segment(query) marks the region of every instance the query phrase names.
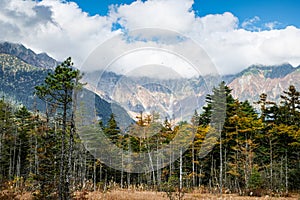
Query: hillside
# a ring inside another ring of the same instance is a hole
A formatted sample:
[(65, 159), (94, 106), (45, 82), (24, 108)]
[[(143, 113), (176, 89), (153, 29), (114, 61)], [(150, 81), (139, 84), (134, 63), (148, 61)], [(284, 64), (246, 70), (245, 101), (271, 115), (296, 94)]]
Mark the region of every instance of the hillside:
[[(30, 111), (39, 110), (44, 113), (45, 107), (45, 103), (33, 95), (35, 90), (34, 91), (35, 86), (39, 85), (43, 83), (45, 78), (53, 70), (48, 67), (41, 67), (40, 64), (43, 63), (48, 63), (48, 58), (46, 55), (46, 60), (35, 60), (37, 57), (42, 58), (30, 50), (27, 49), (21, 45), (16, 45), (20, 48), (15, 49), (13, 55), (9, 54), (5, 54), (0, 51), (0, 95), (8, 101), (16, 105), (25, 105)], [(94, 102), (96, 110), (98, 117), (102, 119), (106, 124), (112, 112), (112, 105), (95, 94), (94, 97)], [(125, 110), (117, 105), (114, 105), (115, 110), (118, 110), (117, 118), (129, 125), (132, 121), (127, 114)], [(37, 66), (32, 65), (14, 55), (27, 55), (26, 60), (32, 61), (30, 63), (41, 63)], [(84, 89), (85, 92), (89, 93), (90, 91)], [(59, 63), (56, 60), (55, 63)], [(50, 60), (55, 60), (51, 58)]]
[[(227, 82), (228, 86), (232, 89), (233, 96), (243, 101), (248, 100), (252, 102), (258, 101), (260, 93), (267, 93), (269, 100), (278, 102), (281, 92), (287, 89), (290, 84), (294, 85), (300, 89), (300, 67), (295, 68), (288, 64), (284, 64), (276, 66), (253, 65), (237, 74), (223, 76), (220, 80), (213, 76), (172, 79), (165, 80), (147, 77), (129, 77), (111, 72), (94, 72), (90, 74), (85, 74), (83, 81), (89, 83), (84, 87), (91, 91), (95, 92), (99, 107), (97, 109), (100, 117), (107, 121), (112, 109), (111, 102), (119, 108), (113, 112), (120, 112), (121, 118), (130, 118), (134, 119), (138, 116), (140, 112), (151, 112), (155, 111), (159, 113), (161, 119), (168, 118), (177, 121), (185, 120), (189, 121), (191, 116), (195, 110), (199, 110), (205, 103), (205, 98), (207, 94), (211, 92), (213, 85), (217, 85), (221, 79)], [(15, 102), (24, 104), (30, 109), (34, 109), (35, 104), (39, 109), (43, 109), (44, 104), (33, 97), (34, 86), (41, 84), (46, 76), (51, 70), (53, 65), (59, 63), (45, 54), (36, 54), (22, 45), (5, 42), (0, 44), (1, 85), (0, 92), (5, 96)]]
[(115, 101), (122, 105), (134, 119), (141, 112), (150, 112), (155, 111), (159, 112), (162, 119), (166, 117), (176, 121), (185, 120), (189, 121), (195, 110), (199, 110), (205, 103), (205, 96), (212, 91), (212, 86), (218, 85), (222, 78), (232, 90), (233, 96), (243, 101), (247, 100), (252, 103), (258, 101), (260, 93), (267, 93), (268, 99), (279, 103), (281, 92), (288, 89), (289, 85), (294, 85), (300, 89), (300, 72), (299, 67), (295, 68), (288, 64), (282, 64), (284, 65), (272, 66), (253, 65), (237, 74), (224, 76), (219, 79), (213, 76), (195, 77), (191, 78), (169, 79), (164, 80), (151, 77), (130, 77), (110, 72), (94, 72), (86, 77), (87, 82), (96, 82), (97, 87), (89, 85), (98, 94), (105, 100), (110, 102)]
[(38, 68), (26, 63), (18, 58), (14, 56), (5, 54), (0, 54), (0, 83), (1, 87), (0, 89), (1, 95), (13, 102), (17, 104), (23, 104), (31, 110), (39, 109), (40, 110), (44, 110), (44, 104), (38, 99), (34, 97), (34, 87), (43, 83), (45, 77), (51, 71), (50, 69)]
[(0, 53), (4, 54), (8, 54), (16, 57), (29, 64), (40, 68), (53, 69), (59, 64), (59, 62), (49, 56), (45, 53), (43, 53), (37, 54), (30, 49), (28, 49), (24, 46), (22, 44), (18, 44), (6, 42), (2, 42), (4, 43), (0, 43)]
[(236, 76), (228, 85), (233, 89), (232, 93), (234, 97), (238, 98), (242, 101), (249, 100), (250, 102), (254, 102), (259, 100), (259, 95), (262, 93), (267, 93), (269, 100), (271, 100), (279, 103), (280, 95), (282, 91), (287, 90), (288, 86), (293, 84), (296, 88), (300, 88), (300, 68), (295, 68), (288, 64), (282, 64), (284, 65), (272, 66), (252, 66), (238, 74)]

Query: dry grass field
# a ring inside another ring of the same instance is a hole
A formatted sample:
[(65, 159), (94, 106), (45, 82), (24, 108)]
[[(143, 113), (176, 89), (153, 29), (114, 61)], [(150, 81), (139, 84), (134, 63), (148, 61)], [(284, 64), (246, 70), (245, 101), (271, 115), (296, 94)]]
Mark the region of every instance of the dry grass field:
[[(169, 199), (166, 194), (162, 192), (140, 191), (117, 190), (116, 190), (115, 191), (111, 191), (106, 193), (96, 192), (87, 193), (84, 197), (89, 200), (167, 200)], [(273, 200), (298, 200), (300, 196), (296, 195), (291, 195), (291, 197), (283, 198), (285, 197), (271, 197), (267, 196), (259, 197), (254, 197), (240, 196), (236, 194), (224, 194), (221, 199), (221, 197), (217, 195), (196, 193), (187, 193), (185, 194), (183, 199), (186, 200), (216, 200), (220, 199), (229, 200), (260, 200), (264, 199)], [(80, 197), (77, 199), (83, 199), (83, 198), (82, 194), (77, 193), (77, 197)]]
[[(76, 192), (74, 198), (76, 200), (168, 200), (167, 194), (163, 192), (143, 191), (119, 190), (113, 190), (108, 192), (102, 193), (104, 192)], [(210, 194), (204, 193), (195, 192), (191, 193), (186, 193), (183, 198), (185, 200), (221, 200), (219, 199), (228, 200), (300, 200), (300, 195), (294, 194), (289, 197), (271, 197), (267, 195), (262, 197), (258, 197), (240, 196), (236, 194), (225, 194), (221, 197), (217, 195)], [(33, 196), (29, 193), (25, 193), (21, 195), (20, 194), (10, 198), (0, 198), (0, 200), (32, 200)], [(6, 191), (1, 191), (2, 195)], [(177, 199), (179, 198), (174, 198)]]

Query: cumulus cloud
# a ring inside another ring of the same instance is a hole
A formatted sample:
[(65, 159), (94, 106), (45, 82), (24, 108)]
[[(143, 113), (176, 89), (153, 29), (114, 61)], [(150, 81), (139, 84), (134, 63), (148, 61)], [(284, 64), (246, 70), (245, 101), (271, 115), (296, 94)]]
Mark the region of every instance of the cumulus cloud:
[(191, 8), (193, 4), (193, 0), (175, 0), (177, 1), (169, 0), (151, 0), (143, 2), (141, 1), (136, 1), (129, 5), (115, 6), (113, 7), (109, 16), (115, 19), (118, 19), (118, 23), (122, 26), (128, 29), (151, 28), (163, 28), (167, 29), (174, 30), (184, 33), (189, 31), (191, 27), (193, 27), (195, 20), (195, 14)]
[(112, 22), (105, 16), (90, 16), (79, 8), (77, 4), (72, 2), (68, 3), (59, 1), (45, 0), (39, 2), (18, 0), (5, 0), (0, 2), (0, 23), (1, 27), (0, 40), (21, 43), (38, 52), (46, 52), (57, 59), (62, 60), (69, 56), (73, 57), (77, 63), (82, 63), (85, 58), (94, 47), (95, 49), (95, 44), (100, 43), (112, 36), (115, 32), (111, 32), (111, 26)]
[[(290, 26), (280, 29), (275, 29), (279, 22), (270, 22), (264, 25), (267, 29), (262, 30), (258, 25), (260, 20), (257, 16), (240, 23), (237, 17), (228, 12), (200, 17), (192, 10), (193, 0), (160, 0), (136, 1), (128, 5), (124, 4), (111, 6), (110, 11), (107, 16), (96, 15), (92, 16), (80, 9), (76, 3), (72, 2), (45, 0), (40, 1), (2, 0), (0, 4), (0, 40), (21, 43), (38, 52), (45, 51), (58, 60), (62, 60), (71, 55), (79, 67), (93, 50), (104, 42), (122, 32), (127, 33), (136, 29), (150, 28), (167, 29), (178, 33), (192, 40), (204, 49), (221, 74), (236, 73), (252, 64), (263, 64), (270, 65), (288, 62), (295, 66), (300, 64), (300, 29)], [(178, 49), (179, 45), (183, 43), (184, 39), (180, 37), (167, 43), (169, 49)], [(142, 40), (145, 46), (159, 41), (155, 34), (150, 34)], [(180, 63), (177, 59), (169, 59), (167, 63), (176, 65)], [(150, 65), (151, 57), (144, 56), (145, 64)], [(194, 49), (183, 48), (186, 54), (192, 53)], [(161, 58), (156, 60), (161, 60), (165, 56), (161, 53)], [(118, 48), (117, 44), (110, 48)], [(151, 63), (154, 65), (159, 63)]]

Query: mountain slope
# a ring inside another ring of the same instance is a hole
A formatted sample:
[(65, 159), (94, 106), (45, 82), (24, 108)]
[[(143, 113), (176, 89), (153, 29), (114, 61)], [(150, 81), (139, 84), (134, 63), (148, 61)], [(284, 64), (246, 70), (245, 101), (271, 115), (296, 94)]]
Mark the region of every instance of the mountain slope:
[(133, 119), (140, 115), (140, 112), (149, 113), (155, 112), (160, 115), (160, 119), (163, 120), (166, 118), (174, 120), (176, 122), (183, 120), (189, 120), (194, 111), (204, 105), (204, 100), (207, 93), (209, 93), (209, 87), (206, 85), (211, 85), (210, 81), (215, 81), (214, 77), (205, 79), (201, 77), (190, 79), (185, 78), (175, 79), (167, 79), (165, 80), (151, 77), (130, 77), (114, 73), (115, 72), (99, 72), (86, 73), (84, 78), (86, 82), (93, 83), (87, 86), (90, 90), (94, 91), (105, 100), (111, 102), (116, 102), (126, 110)]
[(52, 71), (48, 69), (38, 68), (26, 63), (18, 58), (14, 56), (5, 54), (0, 54), (0, 87), (1, 85), (0, 91), (5, 98), (15, 102), (18, 104), (23, 104), (27, 107), (32, 110), (39, 109), (44, 110), (44, 104), (40, 101), (34, 98), (33, 91), (34, 93), (34, 87), (43, 83), (45, 76)]
[[(45, 109), (45, 103), (36, 97), (34, 97), (35, 86), (39, 85), (43, 83), (45, 78), (49, 73), (53, 72), (52, 69), (47, 69), (38, 67), (28, 64), (15, 56), (6, 54), (0, 54), (0, 95), (6, 100), (11, 102), (17, 105), (21, 104), (26, 106), (30, 110), (39, 110), (44, 113)], [(93, 94), (95, 108), (97, 113), (98, 117), (102, 119), (104, 123), (107, 123), (112, 112), (112, 107), (118, 110), (117, 118), (121, 119), (127, 124), (133, 123), (125, 110), (117, 105), (112, 105), (95, 94)], [(93, 93), (86, 89), (82, 89), (88, 93)]]
[(28, 49), (22, 45), (20, 44), (16, 44), (7, 42), (4, 42), (0, 43), (0, 54), (6, 54), (14, 56), (18, 58), (31, 65), (42, 68), (47, 68), (54, 69), (59, 63), (54, 59), (50, 57), (45, 53), (37, 54), (32, 51), (33, 50)]
[(300, 91), (300, 72), (299, 67), (295, 68), (287, 64), (283, 65), (275, 66), (252, 66), (238, 74), (228, 85), (233, 89), (232, 93), (234, 97), (238, 98), (242, 101), (248, 100), (251, 102), (255, 102), (259, 100), (259, 95), (262, 93), (267, 93), (269, 100), (279, 103), (282, 92), (288, 89), (289, 85), (294, 85)]
[[(106, 123), (111, 112), (118, 116), (115, 116), (128, 124), (142, 112), (158, 112), (162, 120), (166, 117), (176, 121), (185, 120), (189, 120), (195, 109), (200, 109), (205, 103), (205, 96), (212, 91), (210, 86), (220, 84), (220, 79), (214, 76), (197, 77), (189, 78), (165, 79), (142, 77), (130, 77), (117, 74), (113, 72), (95, 72), (85, 74), (83, 82), (89, 82), (86, 86), (86, 92), (91, 92), (95, 93), (95, 105), (98, 116)], [(0, 43), (0, 93), (10, 99), (25, 105), (30, 109), (34, 109), (35, 103), (37, 108), (43, 110), (44, 103), (33, 97), (34, 86), (41, 84), (46, 76), (51, 71), (49, 65), (59, 63), (45, 54), (37, 54), (21, 45), (8, 43)], [(226, 81), (231, 89), (233, 96), (243, 101), (248, 100), (251, 102), (258, 102), (260, 93), (267, 93), (269, 100), (280, 102), (280, 94), (291, 85), (295, 85), (298, 90), (300, 90), (300, 67), (295, 68), (288, 64), (273, 66), (253, 65), (237, 74), (224, 76), (221, 78)]]
[[(141, 112), (150, 112), (155, 111), (160, 113), (162, 119), (166, 117), (176, 121), (185, 120), (189, 120), (195, 109), (201, 108), (205, 103), (205, 98), (207, 94), (211, 92), (209, 85), (218, 85), (220, 80), (213, 76), (197, 77), (186, 79), (168, 79), (164, 80), (146, 77), (129, 77), (109, 72), (99, 73), (95, 73), (86, 79), (93, 80), (97, 83), (97, 87), (92, 89), (107, 101), (115, 101), (122, 105), (134, 119)], [(298, 90), (300, 90), (300, 67), (296, 68), (288, 64), (282, 64), (284, 65), (272, 66), (254, 65), (235, 75), (223, 76), (222, 79), (226, 81), (232, 90), (233, 96), (243, 101), (248, 100), (252, 103), (258, 101), (261, 93), (267, 93), (268, 99), (279, 103), (281, 93), (291, 85), (295, 85)], [(97, 79), (92, 76), (97, 76)]]

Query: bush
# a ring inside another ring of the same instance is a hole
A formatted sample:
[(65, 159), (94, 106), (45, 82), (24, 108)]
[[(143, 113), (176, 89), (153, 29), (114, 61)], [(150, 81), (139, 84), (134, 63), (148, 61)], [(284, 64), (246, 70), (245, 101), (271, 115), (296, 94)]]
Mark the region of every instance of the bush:
[(178, 199), (179, 200), (183, 199), (184, 193), (184, 191), (179, 189), (179, 182), (178, 177), (174, 176), (171, 176), (167, 182), (163, 182), (161, 185), (161, 190), (164, 191), (169, 199), (172, 200)]
[(256, 168), (255, 167), (252, 171), (252, 172), (249, 179), (249, 189), (256, 190), (256, 189), (260, 189), (262, 185), (262, 179), (260, 174)]

